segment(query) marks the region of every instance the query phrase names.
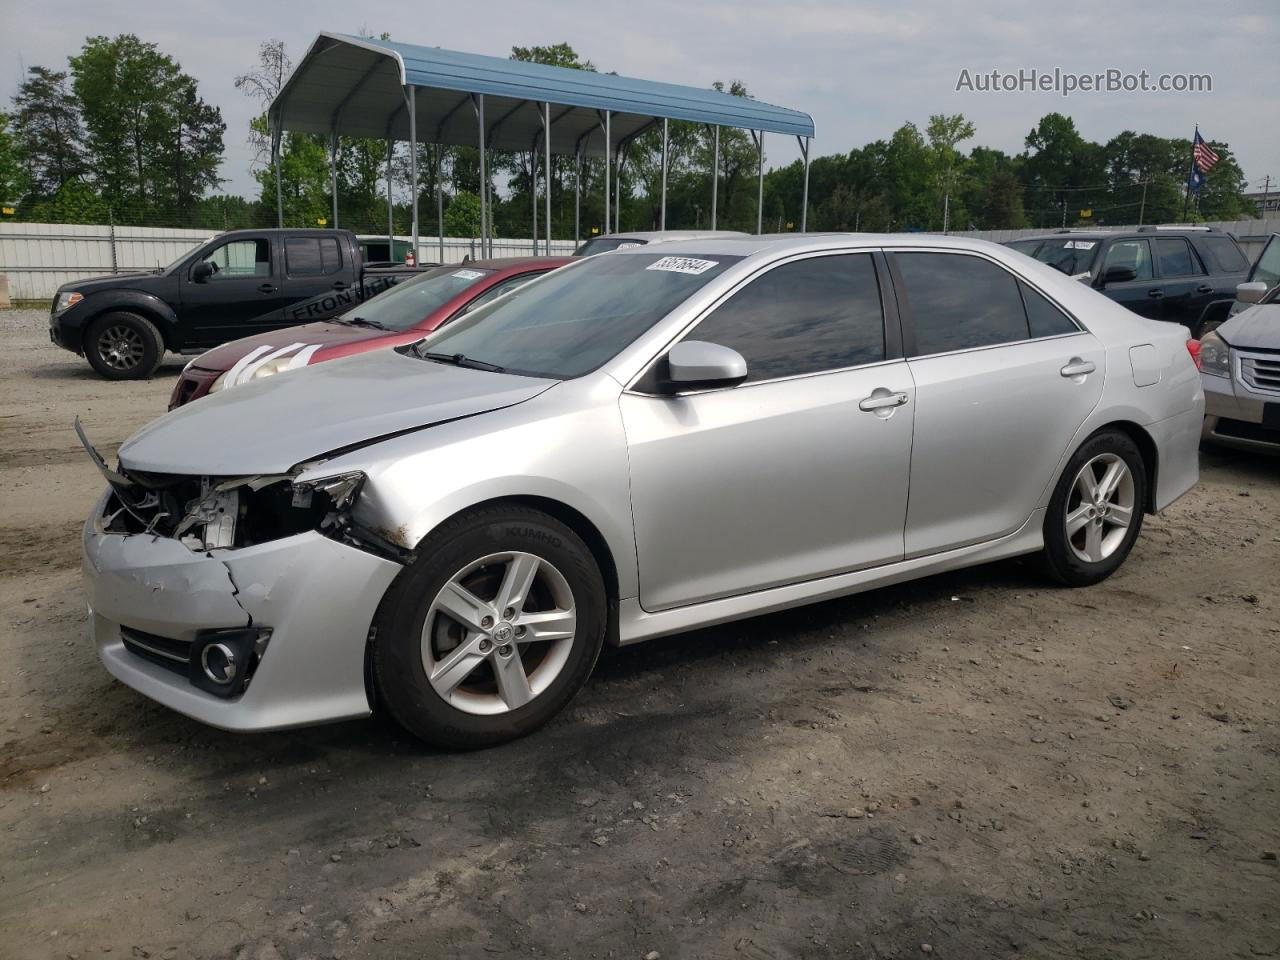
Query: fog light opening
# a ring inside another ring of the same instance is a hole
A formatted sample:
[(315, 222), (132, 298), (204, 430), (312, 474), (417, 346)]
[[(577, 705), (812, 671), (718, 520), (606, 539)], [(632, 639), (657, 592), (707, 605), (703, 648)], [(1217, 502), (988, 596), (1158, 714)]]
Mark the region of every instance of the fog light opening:
[(220, 686), (228, 686), (234, 683), (241, 671), (236, 653), (224, 643), (212, 643), (205, 647), (201, 655), (201, 666), (206, 677), (212, 682)]

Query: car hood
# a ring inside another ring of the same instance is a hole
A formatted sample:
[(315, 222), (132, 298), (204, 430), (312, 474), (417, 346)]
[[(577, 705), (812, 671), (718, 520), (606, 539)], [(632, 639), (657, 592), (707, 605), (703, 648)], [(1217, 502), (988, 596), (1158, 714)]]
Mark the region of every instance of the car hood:
[(1235, 315), (1218, 327), (1217, 332), (1232, 347), (1244, 349), (1280, 349), (1280, 303), (1255, 305)]
[(335, 322), (316, 322), (267, 332), (233, 341), (205, 352), (192, 361), (192, 366), (210, 370), (227, 371), (243, 358), (256, 351), (259, 359), (271, 352), (284, 349), (284, 355), (313, 355), (317, 350), (332, 346), (343, 346), (368, 341), (380, 341), (369, 345), (370, 350), (382, 344), (395, 345), (423, 338), (426, 334), (420, 331), (390, 331)]
[(153, 281), (160, 279), (162, 275), (157, 273), (145, 271), (138, 271), (84, 278), (66, 283), (59, 287), (59, 291), (68, 290), (78, 291), (86, 295), (99, 289), (109, 289), (129, 287), (146, 287)]
[(224, 391), (173, 410), (137, 432), (118, 449), (123, 469), (162, 473), (230, 477), (284, 472), (301, 462), (387, 436), (507, 407), (529, 400), (553, 386), (557, 381), (461, 368), (387, 350), (376, 351), (279, 374)]

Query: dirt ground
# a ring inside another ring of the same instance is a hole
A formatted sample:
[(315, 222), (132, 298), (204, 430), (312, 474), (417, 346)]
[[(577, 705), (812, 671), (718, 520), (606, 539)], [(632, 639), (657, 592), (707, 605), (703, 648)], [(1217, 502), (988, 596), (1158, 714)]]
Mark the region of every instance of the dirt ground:
[(0, 891), (0, 958), (435, 958), (439, 957), (696, 958), (1280, 958), (1280, 461), (1206, 451), (1200, 487), (1146, 527), (1131, 560), (1103, 586), (1074, 591), (1050, 587), (1025, 563), (1002, 563), (607, 653), (569, 712), (534, 737), (496, 750), (456, 756), (429, 751), (379, 719), (278, 734), (239, 736), (205, 728), (135, 695), (100, 669), (88, 640), (78, 569), (78, 530), (102, 484), (71, 431), (76, 413), (108, 457), (133, 430), (163, 411), (178, 361), (145, 384), (107, 383), (48, 341), (43, 313), (0, 311), (0, 482)]

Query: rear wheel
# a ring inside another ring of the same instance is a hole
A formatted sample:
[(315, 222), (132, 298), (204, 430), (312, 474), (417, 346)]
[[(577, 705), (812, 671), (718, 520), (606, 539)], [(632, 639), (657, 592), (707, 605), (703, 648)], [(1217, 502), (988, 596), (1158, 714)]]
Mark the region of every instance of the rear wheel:
[(1044, 562), (1052, 576), (1070, 586), (1094, 585), (1112, 574), (1126, 559), (1141, 529), (1148, 482), (1144, 461), (1132, 439), (1122, 432), (1107, 430), (1087, 439), (1070, 459), (1051, 498), (1045, 521)]
[(161, 364), (164, 354), (164, 343), (159, 331), (148, 319), (130, 312), (111, 312), (98, 318), (89, 325), (84, 342), (85, 355), (92, 367), (102, 376), (115, 380), (148, 379)]
[(447, 522), (418, 548), (419, 559), (405, 573), (381, 612), (374, 647), (375, 676), (381, 696), (395, 719), (421, 739), (449, 749), (471, 749), (500, 743), (530, 733), (564, 708), (585, 682), (600, 652), (608, 617), (604, 583), (590, 551), (574, 532), (547, 514), (524, 507), (480, 508)]

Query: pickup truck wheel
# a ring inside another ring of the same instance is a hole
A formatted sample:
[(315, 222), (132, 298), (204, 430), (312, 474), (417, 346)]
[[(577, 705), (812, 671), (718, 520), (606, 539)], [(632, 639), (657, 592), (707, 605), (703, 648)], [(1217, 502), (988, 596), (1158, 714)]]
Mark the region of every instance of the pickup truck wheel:
[(96, 372), (109, 379), (118, 380), (150, 378), (162, 362), (165, 350), (162, 337), (154, 324), (140, 315), (128, 312), (110, 312), (94, 320), (88, 328), (84, 344), (86, 357)]

